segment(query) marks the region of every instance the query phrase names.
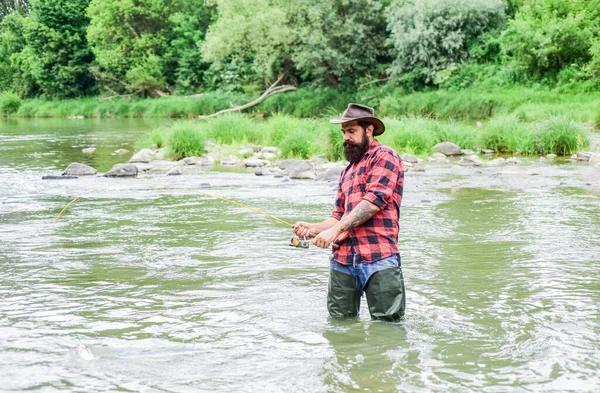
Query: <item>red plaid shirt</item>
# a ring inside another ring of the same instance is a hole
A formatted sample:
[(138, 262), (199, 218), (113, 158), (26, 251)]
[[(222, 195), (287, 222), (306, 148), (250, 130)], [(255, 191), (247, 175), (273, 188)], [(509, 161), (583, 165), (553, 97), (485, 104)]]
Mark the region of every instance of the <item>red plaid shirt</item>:
[(342, 264), (352, 265), (354, 253), (358, 264), (362, 262), (368, 263), (377, 261), (399, 253), (398, 240), (400, 207), (403, 193), (404, 171), (402, 160), (394, 150), (374, 140), (365, 154), (358, 163), (348, 165), (341, 174), (335, 203), (335, 207), (331, 216), (338, 221), (351, 212), (363, 199), (378, 206), (381, 210), (363, 224), (348, 231), (348, 239), (342, 242), (339, 249), (333, 253), (332, 259)]

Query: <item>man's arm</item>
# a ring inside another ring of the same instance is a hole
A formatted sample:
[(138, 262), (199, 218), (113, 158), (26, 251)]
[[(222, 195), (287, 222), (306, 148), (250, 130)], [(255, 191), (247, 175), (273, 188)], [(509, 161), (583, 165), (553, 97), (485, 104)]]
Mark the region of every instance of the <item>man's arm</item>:
[[(381, 210), (378, 206), (366, 200), (362, 200), (351, 212), (339, 221), (335, 220), (336, 222), (330, 227), (322, 231), (314, 238), (312, 242), (319, 247), (324, 248), (328, 248), (339, 235), (351, 229), (358, 227), (376, 214)], [(324, 222), (331, 220), (330, 218)]]
[(324, 231), (329, 229), (339, 222), (338, 220), (332, 217), (330, 217), (325, 220), (319, 223), (297, 222), (292, 226), (292, 230), (297, 236), (302, 237), (310, 238), (315, 236)]

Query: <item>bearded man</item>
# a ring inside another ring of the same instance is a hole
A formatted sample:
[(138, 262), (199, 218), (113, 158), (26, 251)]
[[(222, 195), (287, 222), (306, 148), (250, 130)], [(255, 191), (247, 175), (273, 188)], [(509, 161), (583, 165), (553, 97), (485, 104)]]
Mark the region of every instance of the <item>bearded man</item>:
[(292, 231), (298, 236), (312, 239), (312, 243), (321, 248), (332, 248), (327, 303), (329, 314), (335, 318), (353, 318), (359, 314), (361, 296), (365, 292), (371, 318), (398, 322), (405, 314), (405, 292), (398, 243), (400, 207), (403, 193), (404, 171), (402, 160), (392, 148), (381, 144), (373, 138), (384, 133), (385, 127), (382, 121), (375, 117), (373, 109), (367, 106), (351, 103), (339, 119), (330, 119), (331, 123), (340, 124), (344, 140), (344, 155), (350, 164), (341, 172), (334, 210), (330, 217), (320, 223), (296, 222)]

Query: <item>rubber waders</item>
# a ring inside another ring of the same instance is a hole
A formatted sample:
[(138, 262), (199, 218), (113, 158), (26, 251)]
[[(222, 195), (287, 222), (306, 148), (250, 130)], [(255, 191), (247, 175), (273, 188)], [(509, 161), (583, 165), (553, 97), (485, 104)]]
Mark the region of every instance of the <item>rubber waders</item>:
[(370, 313), (372, 318), (375, 319), (390, 321), (398, 321), (404, 316), (405, 308), (405, 300), (404, 285), (402, 271), (400, 267), (396, 267), (379, 271), (370, 276), (367, 282), (365, 290)]
[(327, 305), (329, 313), (333, 318), (343, 319), (356, 317), (359, 313), (362, 291), (357, 288), (356, 278), (350, 275), (331, 269), (330, 274), (327, 301)]

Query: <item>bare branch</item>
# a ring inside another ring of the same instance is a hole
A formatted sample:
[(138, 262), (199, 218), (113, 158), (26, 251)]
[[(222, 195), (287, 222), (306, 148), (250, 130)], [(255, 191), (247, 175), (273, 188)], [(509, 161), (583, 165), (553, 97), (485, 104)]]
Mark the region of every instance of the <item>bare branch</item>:
[(249, 103), (243, 105), (230, 108), (219, 111), (210, 115), (202, 116), (198, 116), (198, 119), (204, 120), (218, 116), (222, 114), (238, 111), (241, 111), (256, 105), (263, 101), (268, 97), (272, 95), (288, 91), (296, 90), (296, 87), (289, 85), (276, 86), (282, 80), (284, 76), (281, 76), (278, 80), (271, 85), (260, 97), (253, 101)]

